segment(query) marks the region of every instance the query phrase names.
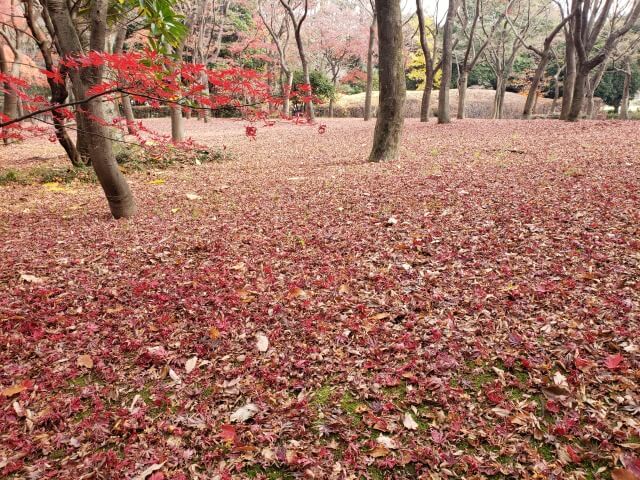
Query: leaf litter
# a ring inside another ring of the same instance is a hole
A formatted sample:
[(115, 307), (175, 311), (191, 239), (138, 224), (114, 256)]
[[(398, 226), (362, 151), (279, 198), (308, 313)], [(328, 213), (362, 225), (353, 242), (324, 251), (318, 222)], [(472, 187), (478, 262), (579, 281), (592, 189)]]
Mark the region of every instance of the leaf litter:
[[(1, 242), (0, 355), (0, 476), (73, 478), (90, 475), (98, 468), (103, 477), (204, 478), (264, 478), (268, 472), (291, 478), (638, 478), (640, 449), (639, 346), (640, 236), (640, 136), (636, 122), (461, 121), (445, 127), (408, 121), (399, 161), (375, 166), (365, 162), (373, 124), (328, 119), (326, 132), (278, 126), (259, 130), (256, 141), (248, 142), (237, 122), (215, 120), (205, 125), (190, 119), (186, 127), (199, 142), (226, 146), (236, 160), (172, 170), (164, 183), (151, 185), (144, 174), (129, 175), (141, 211), (134, 221), (109, 221), (97, 187), (73, 183), (73, 196), (31, 185), (0, 189)], [(151, 120), (152, 127), (161, 130), (163, 120)]]

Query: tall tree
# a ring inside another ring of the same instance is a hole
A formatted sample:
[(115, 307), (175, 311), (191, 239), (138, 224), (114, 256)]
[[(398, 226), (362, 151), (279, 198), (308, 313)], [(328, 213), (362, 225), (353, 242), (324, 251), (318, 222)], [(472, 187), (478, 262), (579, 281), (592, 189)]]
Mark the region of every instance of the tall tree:
[[(485, 22), (489, 22), (482, 13), (483, 5), (483, 0), (477, 0), (473, 3), (466, 0), (461, 0), (461, 5), (458, 11), (458, 17), (464, 42), (464, 53), (462, 56), (462, 61), (458, 63), (459, 71), (458, 80), (457, 84), (458, 88), (458, 98), (457, 119), (465, 119), (466, 97), (469, 76), (478, 62), (483, 56), (485, 50), (489, 44), (497, 27), (502, 21), (504, 17), (504, 13), (502, 13), (493, 20), (487, 31), (485, 28)], [(478, 34), (479, 22), (488, 33), (480, 43), (476, 46)], [(510, 0), (507, 9), (514, 0)]]
[(282, 112), (285, 117), (290, 117), (290, 97), (293, 80), (293, 72), (288, 63), (287, 55), (287, 51), (290, 35), (290, 26), (288, 14), (280, 15), (277, 14), (273, 4), (270, 4), (270, 10), (262, 2), (258, 4), (258, 13), (276, 48), (281, 74), (281, 87), (283, 103), (282, 106)]
[[(22, 16), (18, 11), (15, 0), (10, 2), (8, 16), (8, 22), (4, 22), (4, 15), (0, 16), (0, 39), (5, 42), (0, 41), (0, 73), (14, 77), (18, 77), (20, 73), (22, 61), (21, 55), (24, 33), (17, 23), (16, 19)], [(11, 119), (16, 118), (19, 114), (19, 98), (12, 88), (9, 82), (5, 82), (3, 100), (3, 114), (6, 118)], [(5, 137), (4, 142), (9, 144), (9, 138)], [(9, 50), (5, 50), (5, 45)]]
[(539, 58), (538, 64), (530, 85), (522, 115), (523, 119), (530, 119), (532, 115), (535, 104), (538, 94), (538, 87), (543, 77), (548, 63), (552, 55), (552, 44), (557, 35), (576, 12), (572, 12), (569, 16), (563, 16), (562, 20), (554, 27), (544, 39), (543, 48), (539, 49), (525, 39), (521, 37), (518, 28), (510, 21), (513, 31), (520, 39), (523, 45), (529, 50), (536, 54)]
[(366, 78), (365, 103), (364, 112), (364, 120), (366, 121), (370, 120), (372, 113), (372, 102), (373, 80), (373, 59), (376, 36), (377, 14), (374, 0), (370, 0), (371, 14), (371, 21), (369, 29), (366, 68), (367, 77)]
[[(564, 58), (565, 64), (563, 82), (563, 89), (561, 106), (560, 119), (567, 120), (571, 106), (576, 76), (576, 55), (575, 44), (571, 24), (564, 26), (565, 46), (565, 53)], [(572, 0), (574, 8), (577, 3), (577, 0)]]
[[(306, 85), (311, 86), (308, 60), (305, 52), (305, 48), (302, 36), (302, 27), (308, 15), (309, 9), (308, 0), (302, 0), (302, 4), (293, 4), (291, 0), (279, 0), (288, 14), (294, 28), (294, 34), (299, 55), (302, 68), (304, 81)], [(306, 95), (305, 100), (305, 108), (307, 117), (311, 120), (315, 119), (314, 107), (310, 95)], [(296, 14), (296, 10), (302, 10), (301, 14)]]
[[(51, 31), (53, 31), (53, 26), (47, 27), (51, 23), (46, 9), (39, 12), (34, 5), (34, 0), (26, 0), (25, 5), (25, 17), (33, 38), (37, 45), (44, 61), (45, 67), (48, 71), (54, 71), (58, 70), (61, 76), (61, 82), (49, 76), (47, 80), (51, 93), (51, 104), (62, 104), (67, 100), (69, 93), (67, 87), (67, 75), (65, 67), (57, 67), (53, 56), (54, 48), (53, 43), (45, 28)], [(65, 121), (64, 116), (60, 111), (54, 110), (52, 116), (56, 137), (58, 141), (65, 151), (73, 166), (79, 166), (83, 164), (82, 159), (73, 141), (70, 137), (65, 126)], [(46, 25), (44, 29), (41, 25), (41, 21)]]
[(437, 54), (436, 44), (439, 28), (436, 17), (435, 21), (434, 28), (429, 30), (433, 47), (432, 52), (427, 37), (427, 28), (422, 5), (422, 0), (416, 0), (416, 12), (418, 19), (419, 39), (423, 55), (425, 59), (425, 80), (424, 89), (421, 101), (420, 122), (428, 122), (430, 113), (430, 101), (436, 74), (440, 69), (442, 65), (442, 59), (436, 63), (435, 59)]
[[(576, 121), (580, 117), (587, 89), (587, 83), (590, 72), (610, 56), (619, 40), (634, 26), (640, 16), (640, 0), (634, 0), (628, 10), (620, 8), (615, 10), (611, 16), (611, 11), (614, 1), (608, 0), (601, 2), (592, 2), (592, 0), (577, 0), (576, 13), (571, 22), (577, 61), (577, 72), (574, 85), (571, 107), (567, 116), (567, 121)], [(618, 26), (612, 26), (603, 43), (600, 35), (606, 23), (611, 17), (615, 20), (619, 18)], [(597, 48), (599, 39), (602, 46)]]
[[(101, 122), (104, 118), (102, 102), (99, 98), (90, 99), (89, 91), (102, 83), (104, 67), (88, 65), (70, 72), (74, 94), (77, 100), (87, 100), (85, 108), (78, 109), (84, 121), (84, 125), (91, 138), (89, 153), (93, 167), (106, 196), (112, 214), (116, 219), (132, 217), (136, 210), (135, 202), (127, 181), (119, 169), (112, 148), (112, 142), (106, 129)], [(68, 3), (64, 0), (47, 0), (45, 4), (57, 37), (62, 56), (71, 57), (86, 53), (81, 41), (80, 32), (76, 29)], [(91, 4), (89, 15), (89, 50), (96, 52), (105, 52), (109, 0), (94, 0)]]
[(508, 79), (511, 74), (515, 60), (528, 34), (531, 23), (531, 0), (523, 0), (509, 7), (495, 34), (485, 52), (485, 56), (496, 78), (496, 90), (492, 110), (492, 118), (497, 119), (503, 118), (505, 97)]
[(449, 0), (447, 15), (443, 31), (443, 44), (441, 57), (442, 73), (439, 95), (438, 114), (438, 124), (451, 123), (449, 94), (452, 75), (453, 31), (453, 24), (455, 19), (457, 6), (456, 0)]
[(378, 113), (374, 132), (373, 145), (369, 158), (370, 162), (377, 162), (396, 159), (398, 155), (404, 119), (404, 109), (406, 93), (403, 57), (402, 15), (399, 0), (377, 0), (375, 5), (376, 11), (379, 43), (379, 61), (380, 93)]

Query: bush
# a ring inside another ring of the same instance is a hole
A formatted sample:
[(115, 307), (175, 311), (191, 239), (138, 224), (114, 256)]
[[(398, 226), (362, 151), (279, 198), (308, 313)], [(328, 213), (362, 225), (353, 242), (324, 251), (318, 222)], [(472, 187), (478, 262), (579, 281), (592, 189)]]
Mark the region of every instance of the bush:
[[(335, 90), (330, 80), (324, 73), (315, 70), (310, 72), (310, 81), (313, 95), (314, 95), (323, 101), (327, 101), (334, 97), (335, 93)], [(304, 85), (304, 79), (302, 71), (294, 71), (293, 82), (294, 86), (300, 85)]]

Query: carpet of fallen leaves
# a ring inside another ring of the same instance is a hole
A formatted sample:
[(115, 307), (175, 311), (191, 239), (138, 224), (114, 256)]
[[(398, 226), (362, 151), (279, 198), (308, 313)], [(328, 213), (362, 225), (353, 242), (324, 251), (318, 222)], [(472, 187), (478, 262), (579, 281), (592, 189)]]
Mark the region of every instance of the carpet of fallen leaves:
[[(322, 479), (443, 478), (640, 479), (640, 124), (635, 122), (463, 121), (444, 126), (408, 121), (400, 160), (380, 165), (366, 163), (373, 124), (347, 119), (328, 121), (324, 135), (314, 127), (279, 126), (258, 129), (257, 141), (246, 138), (242, 122), (187, 123), (189, 133), (204, 143), (226, 147), (227, 161), (130, 175), (141, 213), (133, 221), (112, 221), (98, 186), (83, 184), (0, 187), (0, 476), (11, 478), (145, 479), (311, 478)], [(2, 150), (4, 164), (19, 162), (12, 151), (30, 151), (23, 145)], [(166, 129), (166, 119), (148, 123)]]

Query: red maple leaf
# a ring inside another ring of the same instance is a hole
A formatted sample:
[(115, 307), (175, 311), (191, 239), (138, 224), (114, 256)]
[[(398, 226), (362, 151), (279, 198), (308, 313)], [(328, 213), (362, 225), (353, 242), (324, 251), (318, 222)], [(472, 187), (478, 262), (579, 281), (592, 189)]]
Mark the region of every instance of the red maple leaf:
[(614, 370), (619, 368), (624, 358), (623, 357), (620, 353), (617, 354), (608, 356), (605, 361), (605, 366), (609, 369)]
[(220, 437), (226, 442), (234, 445), (237, 441), (237, 434), (236, 430), (234, 426), (229, 424), (223, 424), (220, 428)]

